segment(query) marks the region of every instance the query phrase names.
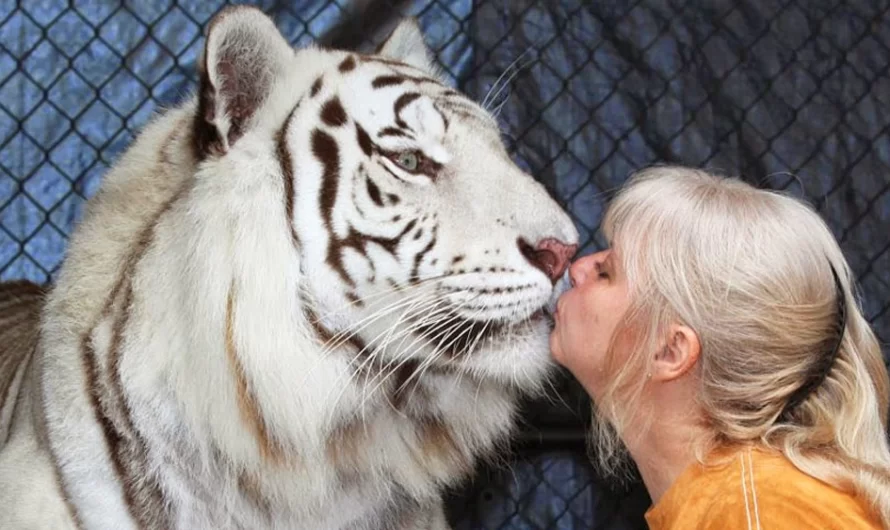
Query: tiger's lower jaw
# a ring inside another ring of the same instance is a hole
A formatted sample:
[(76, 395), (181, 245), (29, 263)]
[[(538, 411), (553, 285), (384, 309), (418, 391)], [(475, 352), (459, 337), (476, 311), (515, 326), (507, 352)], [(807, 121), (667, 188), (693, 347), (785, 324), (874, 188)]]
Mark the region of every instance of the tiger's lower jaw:
[(549, 336), (552, 325), (552, 317), (542, 308), (535, 312), (529, 318), (516, 323), (500, 324), (472, 338), (477, 344), (471, 352), (455, 351), (455, 355), (448, 359), (447, 364), (459, 370), (467, 372), (479, 378), (490, 380), (520, 392), (534, 394), (542, 390), (546, 381), (556, 367), (550, 355), (549, 346)]

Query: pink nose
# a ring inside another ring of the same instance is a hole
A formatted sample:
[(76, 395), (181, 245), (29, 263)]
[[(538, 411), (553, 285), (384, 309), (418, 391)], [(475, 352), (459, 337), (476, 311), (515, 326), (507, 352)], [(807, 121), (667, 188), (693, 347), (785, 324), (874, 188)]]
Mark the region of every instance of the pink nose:
[(517, 242), (522, 253), (530, 263), (541, 270), (554, 282), (563, 275), (571, 260), (578, 248), (577, 244), (567, 244), (553, 238), (549, 238), (539, 241), (537, 246), (533, 247), (522, 239)]

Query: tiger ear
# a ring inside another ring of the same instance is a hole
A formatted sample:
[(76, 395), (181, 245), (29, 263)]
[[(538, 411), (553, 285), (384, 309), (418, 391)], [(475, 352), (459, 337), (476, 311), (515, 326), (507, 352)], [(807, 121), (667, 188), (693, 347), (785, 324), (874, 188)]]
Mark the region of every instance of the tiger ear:
[(404, 18), (381, 46), (377, 53), (382, 56), (413, 66), (437, 78), (441, 76), (436, 64), (432, 52), (425, 42), (422, 31), (416, 19), (412, 17)]
[(257, 8), (243, 6), (235, 6), (222, 9), (209, 23), (203, 54), (199, 62), (199, 102), (195, 140), (199, 156), (224, 154), (249, 128), (255, 113), (267, 100), (275, 83), (295, 53), (270, 18)]

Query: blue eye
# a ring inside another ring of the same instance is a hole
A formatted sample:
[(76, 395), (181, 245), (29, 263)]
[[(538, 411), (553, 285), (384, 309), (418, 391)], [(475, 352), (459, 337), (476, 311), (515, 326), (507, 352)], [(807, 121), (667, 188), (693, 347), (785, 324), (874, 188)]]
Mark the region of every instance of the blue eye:
[(406, 151), (397, 154), (394, 161), (400, 166), (409, 171), (416, 171), (419, 166), (419, 158), (416, 152), (410, 151)]

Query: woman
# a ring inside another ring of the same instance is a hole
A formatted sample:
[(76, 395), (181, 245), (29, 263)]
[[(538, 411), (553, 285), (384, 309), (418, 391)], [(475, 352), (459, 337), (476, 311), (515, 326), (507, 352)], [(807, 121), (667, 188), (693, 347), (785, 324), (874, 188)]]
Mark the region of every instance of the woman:
[(849, 268), (831, 232), (812, 209), (792, 198), (692, 169), (660, 166), (637, 174), (612, 202), (602, 223), (610, 249), (577, 260), (569, 270), (573, 287), (559, 298), (551, 341), (553, 357), (572, 372), (595, 401), (593, 448), (600, 465), (614, 472), (625, 448), (639, 469), (654, 505), (645, 515), (651, 529), (890, 528), (890, 452), (887, 435), (888, 375), (876, 337), (856, 305)]

